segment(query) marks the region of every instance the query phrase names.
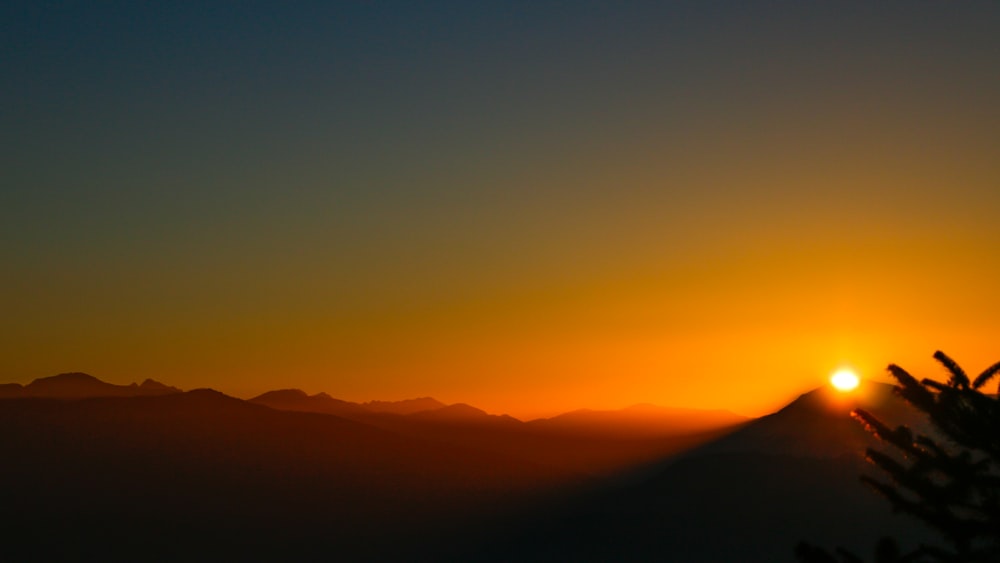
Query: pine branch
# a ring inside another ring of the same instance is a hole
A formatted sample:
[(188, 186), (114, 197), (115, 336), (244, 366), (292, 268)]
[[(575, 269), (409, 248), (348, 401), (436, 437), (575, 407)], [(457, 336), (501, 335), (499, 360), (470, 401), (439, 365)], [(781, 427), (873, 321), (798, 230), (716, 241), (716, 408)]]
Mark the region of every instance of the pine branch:
[(934, 389), (939, 392), (946, 392), (955, 388), (949, 384), (945, 384), (928, 378), (926, 378), (922, 380), (921, 379), (920, 384), (926, 387), (930, 387)]
[(924, 387), (912, 376), (902, 368), (894, 364), (888, 365), (888, 370), (899, 382), (901, 386), (894, 388), (896, 392), (909, 402), (919, 409), (928, 412), (934, 408), (934, 395)]
[[(874, 554), (874, 563), (1000, 563), (1000, 398), (985, 394), (978, 390), (1000, 372), (1000, 361), (981, 373), (971, 385), (965, 372), (950, 357), (939, 351), (933, 355), (952, 375), (947, 383), (926, 379), (919, 381), (894, 363), (887, 370), (899, 382), (893, 391), (923, 413), (940, 434), (918, 435), (905, 426), (890, 427), (865, 410), (857, 409), (850, 414), (878, 439), (894, 447), (892, 454), (872, 449), (866, 451), (867, 460), (879, 469), (887, 480), (881, 480), (865, 475), (860, 479), (889, 501), (893, 511), (905, 513), (924, 522), (942, 535), (951, 550), (923, 545), (904, 555), (890, 539), (879, 543)], [(814, 559), (799, 558), (806, 563), (837, 563), (837, 559), (825, 551), (816, 550)], [(862, 561), (851, 553), (836, 551), (842, 563)]]
[(866, 430), (871, 433), (877, 438), (893, 445), (905, 452), (912, 454), (918, 453), (914, 443), (912, 431), (907, 426), (900, 426), (895, 429), (891, 429), (872, 414), (862, 409), (856, 409), (851, 412), (851, 416), (863, 424)]
[(1000, 362), (997, 362), (979, 374), (973, 382), (972, 387), (975, 389), (979, 389), (995, 375), (1000, 372)]
[(875, 416), (863, 409), (855, 409), (850, 413), (852, 417), (861, 422), (867, 431), (871, 433), (877, 438), (884, 441), (892, 432), (890, 428), (879, 420)]
[(951, 358), (939, 350), (934, 353), (933, 357), (937, 360), (949, 371), (951, 375), (949, 383), (958, 388), (968, 389), (969, 385), (969, 378), (962, 368)]
[(881, 452), (869, 448), (866, 451), (866, 459), (871, 463), (875, 465), (890, 475), (894, 481), (899, 482), (903, 480), (903, 477), (906, 472), (906, 467), (891, 457)]

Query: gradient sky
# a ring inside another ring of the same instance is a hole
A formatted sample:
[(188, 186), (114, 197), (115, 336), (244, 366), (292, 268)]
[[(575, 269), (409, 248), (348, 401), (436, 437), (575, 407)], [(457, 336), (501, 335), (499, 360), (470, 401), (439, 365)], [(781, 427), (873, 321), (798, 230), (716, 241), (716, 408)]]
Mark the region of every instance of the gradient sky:
[(0, 8), (0, 260), (0, 382), (21, 382), (65, 371), (84, 371), (118, 384), (150, 377), (185, 388), (210, 386), (244, 398), (274, 388), (297, 387), (350, 400), (391, 399), (428, 395), (526, 417), (579, 407), (612, 408), (640, 402), (765, 414), (847, 364), (874, 378), (892, 361), (923, 375), (937, 374), (930, 356), (939, 347), (975, 372), (1000, 359), (1000, 6), (995, 2), (698, 2), (166, 2), (162, 3), (6, 2)]

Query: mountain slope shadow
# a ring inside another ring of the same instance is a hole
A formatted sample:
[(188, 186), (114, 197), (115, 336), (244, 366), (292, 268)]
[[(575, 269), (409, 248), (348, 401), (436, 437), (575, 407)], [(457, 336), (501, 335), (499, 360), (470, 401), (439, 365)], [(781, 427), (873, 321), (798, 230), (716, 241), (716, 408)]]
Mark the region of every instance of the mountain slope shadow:
[(628, 484), (608, 487), (541, 510), (517, 532), (497, 535), (492, 544), (468, 556), (472, 559), (488, 561), (669, 561), (679, 563), (705, 563), (723, 561), (754, 563), (794, 562), (794, 544), (803, 539), (822, 544), (840, 545), (868, 552), (882, 534), (892, 534), (908, 543), (928, 540), (931, 533), (916, 521), (892, 514), (886, 502), (860, 483), (859, 476), (870, 469), (862, 457), (868, 434), (846, 414), (858, 404), (896, 414), (908, 414), (904, 402), (876, 385), (865, 394), (849, 397), (831, 395), (824, 388), (804, 395), (779, 412), (750, 423), (731, 434), (674, 460), (654, 466), (616, 482)]

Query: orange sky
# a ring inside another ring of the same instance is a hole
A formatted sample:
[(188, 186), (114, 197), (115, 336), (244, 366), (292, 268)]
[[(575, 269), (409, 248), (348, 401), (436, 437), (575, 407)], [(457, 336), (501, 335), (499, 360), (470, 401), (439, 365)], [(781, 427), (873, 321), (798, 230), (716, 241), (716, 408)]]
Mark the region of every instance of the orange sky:
[(893, 361), (923, 376), (940, 373), (930, 355), (940, 348), (974, 372), (998, 360), (1000, 245), (999, 9), (990, 4), (791, 6), (736, 1), (716, 7), (681, 2), (663, 5), (580, 6), (571, 14), (543, 6), (470, 6), (437, 12), (411, 5), (278, 9), (265, 15), (248, 6), (160, 15), (156, 7), (12, 15), (16, 56), (2, 64), (11, 83), (0, 102), (18, 109), (4, 123), (11, 145), (0, 192), (0, 296), (0, 382), (21, 382), (65, 371), (84, 371), (116, 384), (151, 378), (185, 388), (210, 386), (244, 398), (274, 388), (296, 387), (355, 401), (427, 396), (527, 418), (580, 407), (613, 408), (640, 402), (765, 414), (847, 365), (875, 378)]

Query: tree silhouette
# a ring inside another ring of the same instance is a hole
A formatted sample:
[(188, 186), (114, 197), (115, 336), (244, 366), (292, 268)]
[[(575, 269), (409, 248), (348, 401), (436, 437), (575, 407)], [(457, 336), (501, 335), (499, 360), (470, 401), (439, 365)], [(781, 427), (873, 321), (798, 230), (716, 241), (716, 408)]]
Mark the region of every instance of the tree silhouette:
[[(933, 356), (950, 372), (947, 384), (928, 379), (919, 381), (899, 366), (891, 365), (887, 369), (898, 382), (895, 392), (926, 415), (936, 431), (935, 437), (916, 434), (905, 426), (891, 428), (866, 411), (858, 409), (851, 414), (877, 437), (893, 447), (889, 452), (867, 449), (868, 460), (890, 477), (888, 482), (865, 475), (860, 478), (889, 500), (895, 512), (906, 512), (940, 532), (948, 547), (922, 545), (904, 554), (892, 538), (883, 538), (876, 548), (873, 561), (879, 563), (969, 563), (1000, 562), (1000, 400), (981, 391), (985, 384), (1000, 372), (1000, 362), (994, 364), (972, 380), (954, 360), (938, 350)], [(863, 559), (839, 547), (833, 555), (821, 548), (802, 543), (796, 547), (796, 554), (802, 563), (862, 563)]]

